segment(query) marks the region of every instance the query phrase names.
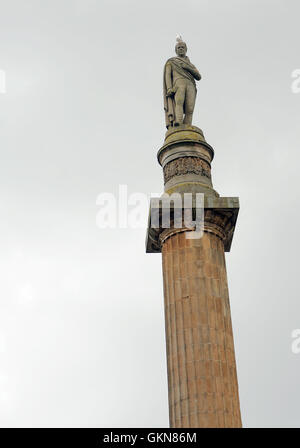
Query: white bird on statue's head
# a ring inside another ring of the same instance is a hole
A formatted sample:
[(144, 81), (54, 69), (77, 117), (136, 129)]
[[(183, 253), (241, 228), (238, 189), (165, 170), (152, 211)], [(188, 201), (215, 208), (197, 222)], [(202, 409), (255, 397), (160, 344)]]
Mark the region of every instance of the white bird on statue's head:
[(176, 43), (183, 42), (182, 36), (178, 34), (176, 37)]

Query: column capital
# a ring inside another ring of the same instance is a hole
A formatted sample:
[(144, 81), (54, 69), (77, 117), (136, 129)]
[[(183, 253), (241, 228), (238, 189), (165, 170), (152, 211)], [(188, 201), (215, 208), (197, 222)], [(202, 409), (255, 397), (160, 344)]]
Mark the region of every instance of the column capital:
[[(239, 197), (220, 197), (204, 196), (204, 232), (212, 233), (219, 237), (223, 242), (224, 246), (224, 251), (228, 252), (230, 251), (239, 209)], [(146, 253), (161, 253), (162, 245), (166, 239), (174, 234), (189, 231), (186, 227), (178, 228), (174, 228), (174, 212), (176, 212), (176, 206), (171, 200), (170, 207), (170, 228), (162, 228), (162, 199), (151, 198), (146, 241)], [(195, 199), (193, 199), (193, 214), (196, 215), (196, 208)], [(156, 221), (159, 222), (159, 227), (152, 227), (151, 224)], [(181, 208), (182, 217), (185, 209)]]

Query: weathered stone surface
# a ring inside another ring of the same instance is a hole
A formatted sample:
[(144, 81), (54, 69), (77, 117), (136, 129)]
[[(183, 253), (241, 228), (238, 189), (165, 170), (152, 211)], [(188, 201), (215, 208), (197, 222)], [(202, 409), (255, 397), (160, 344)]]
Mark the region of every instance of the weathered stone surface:
[(215, 234), (207, 233), (200, 239), (186, 239), (184, 232), (176, 234), (165, 240), (162, 249), (164, 288), (165, 318), (167, 354), (170, 426), (174, 428), (217, 427), (241, 427), (241, 421), (232, 329), (223, 243)]
[(214, 155), (213, 149), (205, 140), (202, 130), (195, 126), (187, 125), (183, 125), (169, 129), (166, 134), (164, 144), (157, 153), (158, 160), (164, 171), (165, 185), (165, 192), (171, 194), (175, 192), (182, 193), (190, 192), (193, 193), (200, 192), (218, 197), (218, 193), (213, 189), (211, 175), (211, 165)]
[[(239, 199), (235, 197), (218, 197), (218, 198), (208, 195), (204, 195), (204, 232), (214, 233), (223, 243), (223, 250), (229, 252), (230, 250), (239, 209)], [(151, 212), (154, 216), (159, 215), (159, 222), (161, 225), (162, 206), (162, 200), (151, 199), (150, 211), (149, 215), (148, 228), (146, 239), (146, 253), (160, 253), (162, 250), (161, 240), (160, 235), (166, 230), (160, 225), (158, 228), (151, 227)], [(174, 205), (171, 201), (170, 213), (171, 217), (170, 221), (172, 229), (172, 221), (174, 218)], [(194, 199), (192, 205), (194, 209), (196, 207)]]
[(206, 177), (210, 180), (211, 178), (211, 168), (209, 163), (205, 161), (200, 158), (194, 157), (181, 157), (168, 163), (164, 168), (164, 179), (165, 185), (169, 181), (176, 176), (181, 176), (189, 174), (194, 174), (199, 176)]

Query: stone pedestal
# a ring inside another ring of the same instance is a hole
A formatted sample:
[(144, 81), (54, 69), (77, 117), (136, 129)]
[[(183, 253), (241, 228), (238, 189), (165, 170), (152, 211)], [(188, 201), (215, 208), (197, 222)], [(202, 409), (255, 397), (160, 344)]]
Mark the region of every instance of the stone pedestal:
[(211, 165), (214, 155), (213, 148), (205, 141), (202, 130), (194, 126), (189, 126), (183, 125), (171, 129), (167, 132), (164, 144), (158, 152), (158, 160), (163, 169), (164, 176), (165, 192), (169, 194), (176, 192), (182, 193), (186, 192), (190, 193), (201, 192), (218, 197), (218, 193), (212, 188), (211, 171)]
[[(224, 251), (230, 250), (234, 230), (239, 208), (238, 198), (222, 198), (213, 188), (211, 177), (211, 165), (214, 155), (212, 147), (205, 141), (202, 131), (194, 126), (181, 126), (168, 130), (163, 147), (158, 151), (158, 160), (164, 170), (165, 194), (179, 193), (183, 197), (185, 193), (204, 193), (204, 232), (202, 238), (190, 239), (186, 237), (190, 229), (172, 227), (176, 207), (171, 205), (171, 227), (165, 230), (160, 223), (157, 227), (152, 227), (150, 215), (145, 250), (150, 253), (162, 253), (168, 376), (170, 426), (174, 428), (207, 427), (241, 427), (241, 420), (234, 349)], [(153, 201), (151, 205), (151, 213), (161, 218), (162, 202)]]

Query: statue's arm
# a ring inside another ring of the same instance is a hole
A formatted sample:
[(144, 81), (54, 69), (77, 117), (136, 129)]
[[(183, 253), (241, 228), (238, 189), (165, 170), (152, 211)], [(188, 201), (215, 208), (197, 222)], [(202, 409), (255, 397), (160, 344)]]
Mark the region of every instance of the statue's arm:
[(182, 67), (190, 73), (191, 73), (196, 80), (201, 80), (201, 75), (197, 69), (190, 61), (188, 57), (186, 57), (186, 61), (181, 63)]
[(201, 75), (195, 66), (191, 64), (188, 64), (186, 67), (187, 70), (193, 75), (195, 79), (199, 81), (200, 79), (201, 81)]

